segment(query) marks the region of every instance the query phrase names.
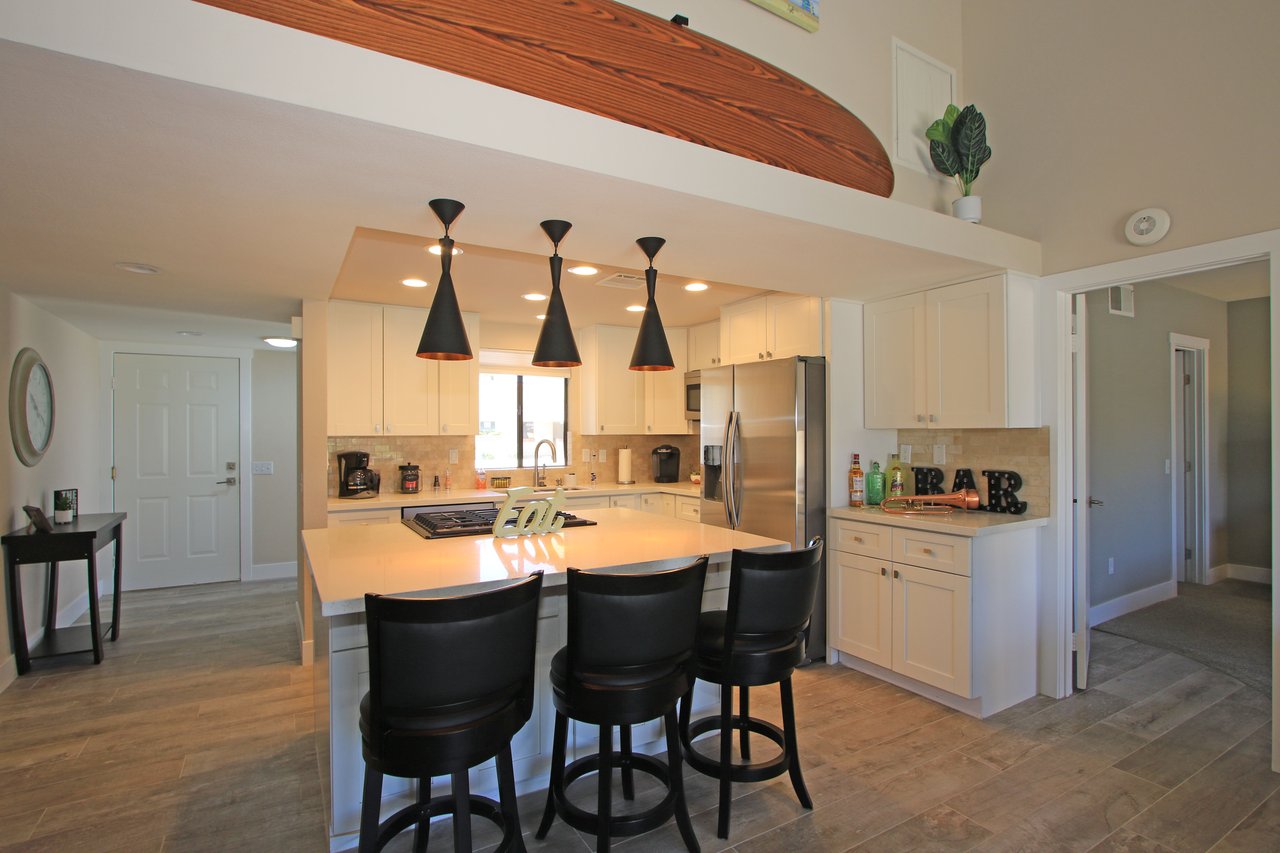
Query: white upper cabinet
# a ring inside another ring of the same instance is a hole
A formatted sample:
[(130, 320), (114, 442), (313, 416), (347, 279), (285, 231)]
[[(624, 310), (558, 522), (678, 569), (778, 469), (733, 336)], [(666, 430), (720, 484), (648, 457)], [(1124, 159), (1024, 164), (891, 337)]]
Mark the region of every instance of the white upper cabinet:
[(690, 422), (685, 418), (685, 395), (684, 376), (688, 369), (686, 354), (687, 329), (683, 328), (667, 328), (665, 332), (675, 368), (668, 371), (644, 371), (645, 399), (645, 434), (688, 434)]
[(1003, 274), (865, 305), (864, 316), (865, 422), (866, 428), (986, 428), (1038, 426), (1038, 405), (1035, 381), (1034, 280), (1014, 274)]
[(580, 383), (581, 435), (639, 434), (644, 432), (645, 400), (644, 372), (630, 371), (629, 366), (638, 330), (634, 328), (598, 325), (574, 332), (583, 363), (575, 372)]
[(687, 370), (694, 371), (717, 366), (721, 363), (720, 342), (720, 323), (716, 321), (689, 327), (688, 332), (688, 365)]
[(720, 351), (722, 364), (738, 364), (753, 361), (785, 358), (802, 355), (822, 355), (822, 346), (820, 298), (788, 294), (767, 294), (722, 307), (720, 327)]
[[(428, 313), (427, 309), (336, 301), (329, 303), (328, 364), (328, 434), (333, 435), (474, 435), (478, 425), (478, 361), (440, 362), (416, 357), (416, 350)], [(479, 315), (469, 313), (462, 315), (473, 346), (479, 341)]]

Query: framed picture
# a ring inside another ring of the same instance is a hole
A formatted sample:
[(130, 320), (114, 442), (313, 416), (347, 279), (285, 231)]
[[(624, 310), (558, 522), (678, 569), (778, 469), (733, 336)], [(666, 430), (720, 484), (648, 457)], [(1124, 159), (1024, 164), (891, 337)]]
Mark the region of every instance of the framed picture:
[(816, 31), (819, 27), (819, 10), (820, 0), (749, 0), (753, 3), (774, 13), (811, 32)]
[(78, 516), (78, 489), (54, 490), (54, 505), (56, 510), (70, 510), (73, 518)]
[(33, 526), (39, 531), (45, 533), (53, 533), (53, 526), (42, 510), (38, 507), (24, 504), (23, 508)]

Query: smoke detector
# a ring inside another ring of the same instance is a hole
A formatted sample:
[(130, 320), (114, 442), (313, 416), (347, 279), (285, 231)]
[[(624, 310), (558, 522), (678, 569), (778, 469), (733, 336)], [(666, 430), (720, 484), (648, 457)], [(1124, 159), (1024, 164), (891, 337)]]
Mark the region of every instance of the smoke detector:
[(1168, 232), (1170, 225), (1170, 216), (1167, 211), (1157, 208), (1147, 208), (1135, 212), (1128, 220), (1125, 226), (1125, 236), (1131, 244), (1139, 246), (1146, 246), (1154, 244), (1163, 238)]

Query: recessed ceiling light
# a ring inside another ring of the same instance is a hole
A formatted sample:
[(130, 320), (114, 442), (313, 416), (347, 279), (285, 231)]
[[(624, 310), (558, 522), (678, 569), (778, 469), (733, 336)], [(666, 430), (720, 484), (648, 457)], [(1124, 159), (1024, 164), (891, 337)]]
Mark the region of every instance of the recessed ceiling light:
[(599, 272), (598, 268), (588, 265), (579, 265), (568, 268), (568, 271), (573, 274), (583, 276), (593, 275)]
[(629, 312), (637, 313), (645, 311), (645, 306), (641, 305), (634, 305), (628, 305), (625, 309)]
[(270, 346), (283, 349), (291, 349), (296, 347), (298, 342), (294, 339), (290, 338), (272, 337), (263, 337), (262, 340)]
[(544, 314), (537, 314), (539, 315), (535, 315), (535, 319), (541, 321), (546, 319), (546, 315)]
[(691, 292), (700, 292), (708, 289), (708, 284), (701, 282), (690, 282), (684, 286), (684, 290)]
[(540, 293), (527, 293), (523, 295), (523, 299), (530, 301), (542, 301), (547, 299), (547, 295)]
[(402, 285), (414, 288), (425, 288), (430, 286), (429, 282), (419, 278), (407, 278), (402, 280)]
[(160, 268), (150, 264), (138, 262), (118, 262), (114, 264), (117, 269), (139, 275), (157, 275), (161, 273)]
[[(433, 244), (427, 247), (427, 251), (438, 256), (443, 252), (438, 244)], [(462, 248), (455, 245), (452, 251), (452, 255), (456, 256), (464, 253)]]
[(202, 336), (203, 332), (191, 330), (179, 330), (175, 333), (180, 336), (188, 336), (195, 337)]

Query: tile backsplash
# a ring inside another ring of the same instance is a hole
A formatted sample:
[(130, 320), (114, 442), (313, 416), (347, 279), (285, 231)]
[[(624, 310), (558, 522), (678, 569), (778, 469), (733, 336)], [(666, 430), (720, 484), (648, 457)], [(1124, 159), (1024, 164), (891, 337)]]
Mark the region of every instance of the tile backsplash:
[[(937, 467), (944, 471), (943, 490), (950, 493), (956, 470), (960, 468), (971, 468), (984, 505), (987, 501), (986, 482), (981, 470), (1001, 470), (1018, 472), (1024, 482), (1018, 494), (1019, 499), (1028, 503), (1027, 515), (1046, 516), (1050, 513), (1049, 427), (1027, 429), (898, 430), (898, 445), (912, 445), (912, 467)], [(933, 465), (933, 447), (938, 444), (945, 445), (945, 464)], [(864, 468), (869, 468), (870, 460), (864, 462)]]
[[(393, 492), (398, 488), (399, 464), (416, 463), (421, 468), (423, 490), (430, 490), (433, 476), (439, 474), (443, 485), (446, 468), (450, 471), (454, 489), (471, 489), (475, 483), (475, 445), (473, 436), (383, 436), (330, 437), (328, 441), (329, 458), (328, 495), (337, 495), (337, 453), (352, 450), (362, 450), (370, 453), (370, 467), (382, 476), (382, 492)], [(680, 449), (680, 481), (687, 482), (691, 471), (698, 467), (698, 435), (638, 435), (580, 436), (570, 433), (570, 464), (549, 465), (548, 482), (553, 484), (570, 472), (576, 473), (578, 484), (589, 485), (592, 471), (596, 473), (598, 482), (611, 484), (617, 480), (619, 448), (632, 448), (632, 478), (639, 483), (653, 482), (651, 450), (661, 444), (670, 444)], [(513, 485), (531, 485), (533, 476), (532, 469), (491, 469), (485, 469), (488, 475), (510, 475)], [(457, 449), (458, 464), (449, 464), (450, 449)], [(589, 451), (594, 462), (582, 462), (583, 450)], [(600, 450), (605, 451), (606, 462), (598, 462)]]

